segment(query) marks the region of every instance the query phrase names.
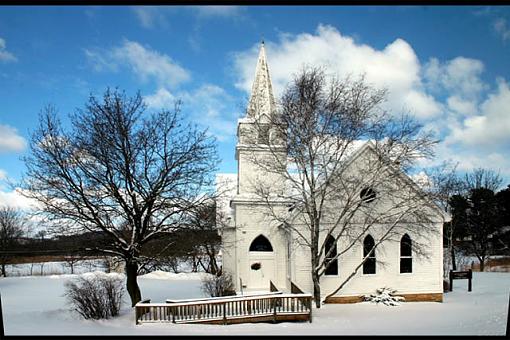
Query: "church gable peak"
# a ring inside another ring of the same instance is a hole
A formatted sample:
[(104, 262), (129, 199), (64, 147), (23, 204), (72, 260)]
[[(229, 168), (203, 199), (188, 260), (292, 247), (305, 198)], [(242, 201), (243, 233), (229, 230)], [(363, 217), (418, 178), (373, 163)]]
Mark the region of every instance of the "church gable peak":
[(260, 47), (257, 65), (256, 67), (255, 76), (250, 97), (247, 113), (247, 117), (257, 119), (259, 119), (264, 116), (269, 117), (274, 112), (275, 104), (267, 60), (265, 50), (264, 42), (262, 42)]

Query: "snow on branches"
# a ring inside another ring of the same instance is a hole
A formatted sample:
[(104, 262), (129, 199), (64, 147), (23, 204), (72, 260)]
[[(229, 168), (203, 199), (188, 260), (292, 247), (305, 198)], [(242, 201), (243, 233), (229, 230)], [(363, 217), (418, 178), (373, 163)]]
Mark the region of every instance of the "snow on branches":
[(376, 294), (364, 295), (363, 297), (365, 301), (376, 303), (382, 303), (388, 306), (395, 306), (400, 305), (400, 302), (405, 301), (405, 298), (401, 296), (394, 296), (396, 290), (388, 287), (384, 287), (376, 289)]

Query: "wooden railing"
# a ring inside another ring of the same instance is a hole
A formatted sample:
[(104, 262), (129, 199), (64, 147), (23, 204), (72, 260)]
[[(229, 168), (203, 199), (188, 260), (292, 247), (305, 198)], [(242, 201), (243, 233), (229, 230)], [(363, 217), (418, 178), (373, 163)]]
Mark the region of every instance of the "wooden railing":
[(264, 321), (307, 321), (312, 322), (312, 296), (308, 294), (270, 294), (270, 295), (236, 296), (217, 299), (200, 299), (196, 301), (163, 303), (152, 303), (145, 301), (137, 303), (135, 307), (136, 323), (157, 322), (186, 323), (211, 323), (222, 324)]
[(298, 286), (291, 281), (290, 280), (291, 289), (291, 293), (295, 293), (300, 294), (304, 293)]
[(212, 301), (223, 300), (231, 298), (251, 297), (270, 296), (278, 295), (279, 294), (283, 294), (283, 292), (279, 291), (275, 291), (277, 292), (273, 292), (265, 293), (267, 292), (259, 293), (245, 294), (240, 296), (238, 295), (233, 296), (211, 297), (198, 298), (188, 299), (168, 299), (164, 301), (167, 303), (174, 303), (178, 304), (190, 302), (207, 302)]
[(278, 289), (270, 279), (269, 284), (270, 282), (270, 292), (276, 292), (280, 291)]

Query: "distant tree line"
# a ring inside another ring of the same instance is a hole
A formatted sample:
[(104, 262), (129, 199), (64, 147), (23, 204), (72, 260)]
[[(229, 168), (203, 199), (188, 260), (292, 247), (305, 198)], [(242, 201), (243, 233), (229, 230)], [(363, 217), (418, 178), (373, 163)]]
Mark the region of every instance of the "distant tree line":
[(475, 169), (461, 176), (456, 170), (456, 166), (450, 162), (446, 162), (441, 165), (429, 171), (427, 175), (430, 180), (429, 192), (443, 209), (451, 214), (452, 220), (444, 224), (444, 244), (448, 251), (444, 254), (447, 260), (447, 269), (457, 270), (457, 255), (459, 251), (466, 255), (477, 257), (480, 265), (480, 271), (484, 270), (487, 258), (491, 255), (510, 255), (510, 185), (501, 190), (503, 181), (500, 174), (491, 169), (481, 168)]
[(455, 235), (454, 244), (462, 251), (467, 254), (476, 256), (479, 261), (480, 267), (480, 272), (484, 270), (486, 259), (491, 255), (510, 255), (510, 186), (497, 192), (490, 188), (482, 187), (474, 187), (470, 188), (463, 194), (454, 195), (450, 200), (452, 219), (450, 223), (453, 227), (455, 231)]
[[(60, 256), (64, 261), (68, 262), (72, 273), (74, 264), (87, 256), (102, 256), (109, 254), (108, 250), (113, 248), (111, 240), (107, 234), (100, 232), (87, 232), (69, 235), (57, 235), (38, 233), (32, 236), (28, 235), (23, 227), (26, 223), (21, 218), (22, 212), (8, 208), (1, 208), (0, 213), (0, 264), (1, 276), (7, 276), (5, 267), (21, 257), (32, 257), (44, 255)], [(139, 275), (155, 270), (172, 270), (179, 273), (179, 264), (184, 260), (190, 262), (192, 271), (203, 271), (214, 274), (220, 274), (220, 267), (217, 262), (221, 239), (213, 224), (203, 223), (186, 230), (179, 231), (172, 235), (164, 235), (145, 244), (141, 250), (141, 257), (145, 259), (139, 270)], [(5, 227), (5, 215), (18, 218), (10, 223), (16, 227), (9, 228)]]

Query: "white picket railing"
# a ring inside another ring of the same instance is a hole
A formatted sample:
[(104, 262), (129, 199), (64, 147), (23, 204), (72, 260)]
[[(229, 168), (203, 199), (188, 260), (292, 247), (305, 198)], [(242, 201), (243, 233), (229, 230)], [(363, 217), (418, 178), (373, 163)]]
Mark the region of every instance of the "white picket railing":
[(285, 320), (291, 321), (293, 320), (312, 321), (312, 296), (308, 294), (283, 294), (277, 291), (276, 293), (245, 296), (235, 296), (203, 299), (173, 300), (167, 300), (167, 303), (151, 303), (147, 300), (137, 303), (135, 307), (137, 324), (149, 322), (192, 323), (198, 322), (226, 324), (236, 322), (274, 321)]

